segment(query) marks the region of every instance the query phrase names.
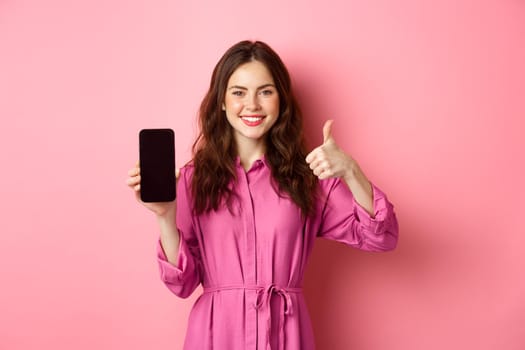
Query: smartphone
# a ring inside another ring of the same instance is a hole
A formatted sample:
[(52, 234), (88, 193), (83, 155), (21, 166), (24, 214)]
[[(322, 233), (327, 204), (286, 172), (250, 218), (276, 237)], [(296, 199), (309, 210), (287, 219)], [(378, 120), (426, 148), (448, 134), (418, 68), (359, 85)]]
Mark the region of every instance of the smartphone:
[(139, 133), (139, 157), (141, 181), (140, 188), (140, 193), (142, 201), (147, 202), (169, 202), (175, 200), (176, 196), (175, 157), (175, 139), (173, 129), (142, 129)]

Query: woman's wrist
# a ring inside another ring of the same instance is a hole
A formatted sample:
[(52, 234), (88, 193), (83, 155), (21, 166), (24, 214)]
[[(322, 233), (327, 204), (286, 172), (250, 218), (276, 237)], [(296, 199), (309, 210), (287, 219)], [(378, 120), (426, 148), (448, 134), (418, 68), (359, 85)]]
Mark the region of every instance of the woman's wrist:
[(160, 230), (161, 239), (163, 246), (167, 244), (172, 243), (170, 245), (174, 246), (178, 246), (179, 233), (177, 229), (175, 214), (175, 211), (167, 211), (165, 215), (158, 215), (157, 220)]
[(373, 204), (373, 189), (371, 183), (362, 171), (357, 163), (352, 158), (345, 169), (345, 174), (343, 178), (353, 195), (358, 204), (360, 205), (372, 216), (374, 215)]
[(157, 221), (160, 223), (166, 223), (175, 222), (175, 217), (176, 219), (175, 212), (171, 210), (166, 210), (165, 212), (156, 214)]
[(173, 202), (169, 203), (162, 203), (164, 204), (159, 206), (154, 211), (158, 220), (171, 220), (175, 219), (176, 209), (176, 202)]
[(348, 156), (347, 155), (347, 160), (344, 169), (343, 179), (344, 179), (346, 183), (350, 185), (350, 183), (355, 182), (357, 178), (357, 172), (359, 171), (359, 167), (357, 164), (357, 162)]

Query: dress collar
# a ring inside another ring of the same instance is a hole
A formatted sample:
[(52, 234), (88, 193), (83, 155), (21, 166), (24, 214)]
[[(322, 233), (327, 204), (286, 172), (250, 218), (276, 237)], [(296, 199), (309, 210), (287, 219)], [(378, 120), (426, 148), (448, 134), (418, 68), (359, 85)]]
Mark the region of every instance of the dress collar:
[[(259, 158), (260, 159), (255, 160), (250, 168), (247, 172), (253, 169), (257, 169), (258, 168), (262, 165), (266, 166), (264, 167), (269, 167), (269, 166), (268, 162), (264, 154)], [(235, 164), (237, 168), (243, 168), (241, 162), (240, 163), (240, 158), (241, 157), (237, 156), (235, 158)]]

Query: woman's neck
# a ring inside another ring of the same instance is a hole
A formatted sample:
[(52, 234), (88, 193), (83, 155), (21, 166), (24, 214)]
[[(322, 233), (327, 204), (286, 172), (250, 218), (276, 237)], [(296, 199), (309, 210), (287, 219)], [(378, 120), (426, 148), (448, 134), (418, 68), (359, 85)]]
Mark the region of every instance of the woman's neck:
[(255, 161), (261, 159), (265, 153), (266, 147), (264, 142), (237, 142), (237, 149), (242, 167), (247, 171), (250, 169)]

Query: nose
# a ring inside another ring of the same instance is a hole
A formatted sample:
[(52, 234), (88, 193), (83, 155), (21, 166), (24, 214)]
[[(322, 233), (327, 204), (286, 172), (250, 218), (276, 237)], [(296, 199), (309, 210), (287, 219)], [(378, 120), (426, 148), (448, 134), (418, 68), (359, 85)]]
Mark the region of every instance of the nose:
[(259, 109), (260, 109), (260, 104), (258, 99), (258, 95), (255, 93), (256, 94), (252, 94), (247, 97), (246, 106), (247, 109), (251, 111), (255, 111)]

